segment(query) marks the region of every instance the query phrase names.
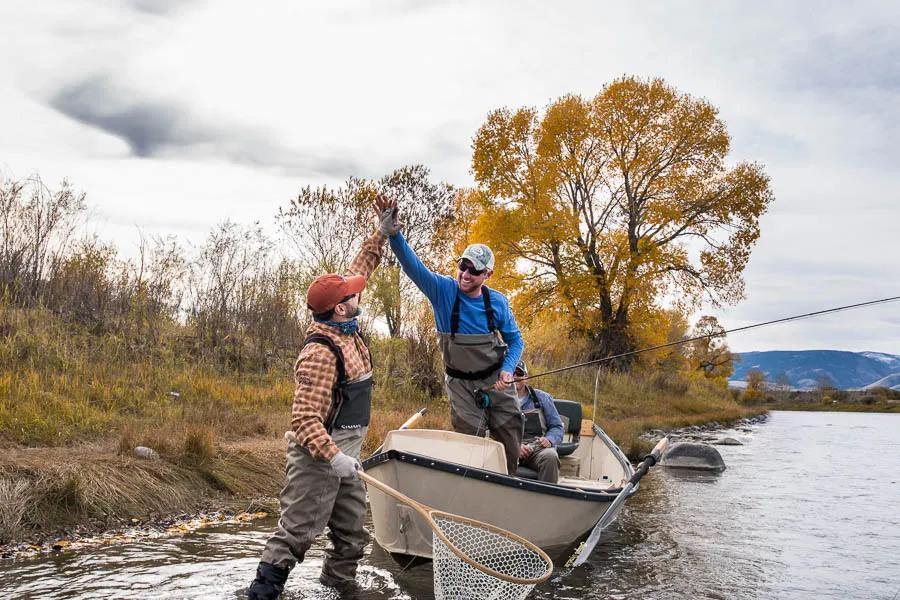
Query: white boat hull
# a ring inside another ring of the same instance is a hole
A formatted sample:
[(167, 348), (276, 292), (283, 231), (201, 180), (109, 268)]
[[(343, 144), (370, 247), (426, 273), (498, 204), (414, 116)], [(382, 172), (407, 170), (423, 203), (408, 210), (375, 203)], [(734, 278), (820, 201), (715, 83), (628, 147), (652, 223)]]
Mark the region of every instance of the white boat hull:
[[(447, 432), (415, 431), (386, 438), (385, 450), (364, 462), (367, 473), (393, 488), (430, 507), (485, 522), (511, 531), (531, 541), (552, 556), (568, 551), (585, 537), (604, 514), (621, 489), (620, 482), (631, 476), (631, 466), (618, 449), (602, 432), (584, 441), (577, 458), (586, 474), (590, 471), (598, 478), (564, 478), (559, 486), (506, 475), (500, 443)], [(369, 497), (377, 543), (391, 554), (431, 558), (432, 531), (416, 512), (376, 489), (370, 488)], [(462, 462), (452, 462), (447, 458), (456, 458)], [(600, 469), (609, 472), (600, 476)]]

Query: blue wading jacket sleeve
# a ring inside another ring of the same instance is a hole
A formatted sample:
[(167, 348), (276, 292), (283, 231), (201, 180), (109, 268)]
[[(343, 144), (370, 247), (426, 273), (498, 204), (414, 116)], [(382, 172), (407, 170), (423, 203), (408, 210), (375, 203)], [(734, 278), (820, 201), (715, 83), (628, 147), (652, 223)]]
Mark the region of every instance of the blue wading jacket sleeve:
[[(391, 247), (405, 273), (428, 299), (432, 305), (438, 332), (449, 333), (452, 308), (458, 292), (458, 282), (450, 277), (434, 273), (425, 266), (408, 244), (401, 232), (389, 237)], [(504, 359), (502, 370), (512, 373), (522, 354), (524, 347), (524, 342), (506, 297), (495, 290), (491, 290), (491, 301), (496, 323), (502, 337), (508, 346), (508, 350)], [(488, 333), (487, 324), (483, 312), (483, 304), (480, 298), (476, 302), (461, 295), (459, 333), (465, 334)], [(481, 311), (480, 315), (474, 311)]]
[(564, 430), (562, 420), (556, 407), (552, 397), (549, 393), (535, 388), (531, 388), (539, 402), (546, 418), (548, 430), (545, 436), (552, 444), (554, 447), (562, 442)]

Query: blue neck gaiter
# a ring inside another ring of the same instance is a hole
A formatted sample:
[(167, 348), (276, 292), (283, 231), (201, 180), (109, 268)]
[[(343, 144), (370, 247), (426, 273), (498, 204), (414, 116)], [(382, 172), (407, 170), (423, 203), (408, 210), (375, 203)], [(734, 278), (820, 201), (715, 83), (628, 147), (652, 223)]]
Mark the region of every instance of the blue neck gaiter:
[(346, 335), (351, 335), (357, 332), (359, 328), (358, 321), (356, 318), (346, 322), (324, 321), (316, 320), (316, 321), (325, 325), (333, 327), (339, 330), (340, 333)]

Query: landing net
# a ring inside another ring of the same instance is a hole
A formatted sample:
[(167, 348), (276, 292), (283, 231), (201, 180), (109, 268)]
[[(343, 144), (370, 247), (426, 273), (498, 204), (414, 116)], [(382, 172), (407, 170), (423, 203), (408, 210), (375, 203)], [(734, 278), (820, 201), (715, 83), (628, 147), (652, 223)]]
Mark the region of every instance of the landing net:
[(536, 584), (549, 578), (553, 568), (552, 563), (545, 553), (528, 541), (499, 529), (487, 528), (485, 524), (471, 521), (463, 517), (435, 511), (430, 514), (437, 527), (433, 529), (433, 561), (435, 597), (439, 600), (489, 600), (524, 599)]

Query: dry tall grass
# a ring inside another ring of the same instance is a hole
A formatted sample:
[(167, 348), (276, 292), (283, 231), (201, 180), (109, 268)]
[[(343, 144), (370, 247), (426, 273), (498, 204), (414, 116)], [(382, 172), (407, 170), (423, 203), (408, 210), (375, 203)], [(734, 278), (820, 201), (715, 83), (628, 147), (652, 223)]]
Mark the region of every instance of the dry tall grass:
[(48, 533), (65, 531), (77, 526), (102, 528), (152, 516), (158, 518), (195, 511), (213, 505), (249, 502), (253, 499), (275, 497), (283, 482), (283, 444), (276, 442), (254, 446), (226, 445), (216, 447), (214, 455), (203, 462), (178, 463), (167, 460), (144, 460), (115, 454), (110, 447), (94, 445), (34, 451), (9, 451), (0, 461), (0, 545)]
[(22, 310), (0, 306), (0, 445), (54, 446), (107, 437), (123, 431), (137, 437), (153, 436), (153, 429), (164, 428), (157, 436), (164, 439), (171, 430), (190, 425), (206, 427), (225, 439), (234, 439), (270, 431), (273, 425), (269, 416), (290, 406), (292, 387), (289, 365), (262, 375), (236, 374), (176, 353), (175, 342), (135, 360), (115, 335), (96, 336), (64, 323), (47, 312), (38, 309)]
[(21, 527), (30, 498), (30, 491), (28, 483), (24, 479), (0, 478), (0, 543), (14, 539), (21, 532)]

